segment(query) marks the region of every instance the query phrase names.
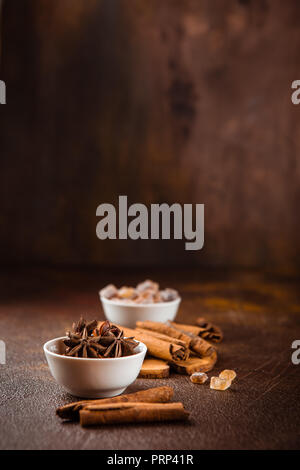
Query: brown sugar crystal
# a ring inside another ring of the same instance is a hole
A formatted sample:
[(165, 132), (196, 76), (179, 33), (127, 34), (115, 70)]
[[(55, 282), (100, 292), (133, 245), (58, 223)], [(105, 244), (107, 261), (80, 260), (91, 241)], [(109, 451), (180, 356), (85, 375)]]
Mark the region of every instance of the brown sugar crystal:
[(224, 369), (219, 375), (219, 377), (223, 379), (230, 380), (231, 382), (235, 379), (237, 374), (236, 373), (234, 370)]
[(217, 390), (221, 390), (223, 391), (229, 388), (231, 384), (231, 381), (226, 379), (223, 379), (219, 377), (211, 377), (210, 386), (211, 389)]
[(206, 373), (202, 372), (194, 372), (190, 377), (190, 379), (192, 383), (201, 384), (205, 383), (208, 379), (208, 377)]

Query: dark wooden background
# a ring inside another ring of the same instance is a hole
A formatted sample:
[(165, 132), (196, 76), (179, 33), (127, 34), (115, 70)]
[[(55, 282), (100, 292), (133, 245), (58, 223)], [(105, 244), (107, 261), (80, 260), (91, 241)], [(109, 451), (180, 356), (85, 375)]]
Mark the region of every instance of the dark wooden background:
[[(298, 269), (300, 257), (299, 231), (300, 175), (299, 156), (300, 108), (291, 104), (291, 81), (300, 78), (300, 3), (296, 0), (184, 0), (6, 0), (2, 17), (3, 49), (0, 78), (7, 83), (7, 105), (0, 108), (0, 255), (1, 263), (92, 264), (178, 264), (216, 266), (267, 267), (291, 272)], [(96, 207), (103, 202), (116, 202), (119, 194), (127, 194), (131, 202), (204, 203), (206, 207), (205, 224), (205, 249), (197, 253), (185, 252), (182, 242), (100, 242), (96, 237)]]

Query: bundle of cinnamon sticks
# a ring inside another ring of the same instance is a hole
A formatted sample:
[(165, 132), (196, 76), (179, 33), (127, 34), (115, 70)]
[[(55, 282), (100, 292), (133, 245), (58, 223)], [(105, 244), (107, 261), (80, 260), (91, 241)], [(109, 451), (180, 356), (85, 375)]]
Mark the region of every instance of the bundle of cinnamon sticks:
[(189, 414), (184, 408), (182, 402), (170, 402), (174, 392), (172, 388), (165, 386), (146, 390), (105, 399), (78, 401), (61, 407), (56, 410), (57, 415), (61, 418), (73, 421), (80, 421), (80, 424), (84, 427), (94, 426), (107, 424), (149, 422), (160, 421), (171, 421), (184, 420), (188, 419)]
[(164, 378), (169, 376), (170, 367), (178, 373), (190, 375), (195, 372), (206, 372), (212, 370), (217, 360), (217, 353), (216, 348), (208, 341), (217, 342), (222, 341), (223, 335), (221, 329), (213, 324), (206, 322), (202, 317), (196, 321), (197, 325), (189, 325), (172, 322), (163, 323), (148, 321), (137, 321), (135, 330), (118, 325), (123, 331), (125, 336), (129, 337), (134, 336), (136, 340), (140, 341), (146, 344), (148, 351), (148, 355), (144, 362), (143, 366), (140, 373), (140, 377), (149, 378)]

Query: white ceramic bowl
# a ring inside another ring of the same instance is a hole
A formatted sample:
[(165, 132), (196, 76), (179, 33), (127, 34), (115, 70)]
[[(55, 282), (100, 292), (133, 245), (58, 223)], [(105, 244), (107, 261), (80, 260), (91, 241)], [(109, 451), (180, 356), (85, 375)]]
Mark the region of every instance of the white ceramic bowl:
[(125, 304), (114, 300), (110, 300), (104, 297), (99, 294), (100, 298), (106, 318), (112, 323), (121, 325), (126, 327), (133, 328), (135, 327), (137, 321), (150, 321), (161, 322), (172, 321), (175, 319), (181, 299), (181, 297), (169, 302), (165, 302), (148, 304)]
[(44, 344), (44, 350), (49, 367), (52, 374), (56, 381), (69, 393), (77, 397), (90, 398), (100, 398), (116, 396), (122, 393), (137, 377), (140, 371), (147, 349), (146, 345), (141, 341), (135, 350), (136, 354), (119, 358), (105, 358), (101, 359), (68, 357), (61, 354), (65, 347), (63, 341), (67, 337), (61, 337), (49, 341)]

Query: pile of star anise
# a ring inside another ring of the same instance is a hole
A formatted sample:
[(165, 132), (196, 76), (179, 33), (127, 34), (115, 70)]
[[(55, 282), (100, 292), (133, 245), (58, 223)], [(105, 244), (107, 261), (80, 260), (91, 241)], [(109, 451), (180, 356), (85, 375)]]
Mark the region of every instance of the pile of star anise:
[(65, 355), (67, 356), (87, 358), (116, 358), (135, 354), (134, 350), (139, 343), (132, 338), (125, 338), (121, 329), (107, 321), (101, 324), (101, 325), (98, 329), (98, 322), (95, 320), (88, 322), (81, 317), (80, 320), (72, 326), (73, 331), (67, 331), (66, 334), (68, 338), (63, 341), (66, 346)]

